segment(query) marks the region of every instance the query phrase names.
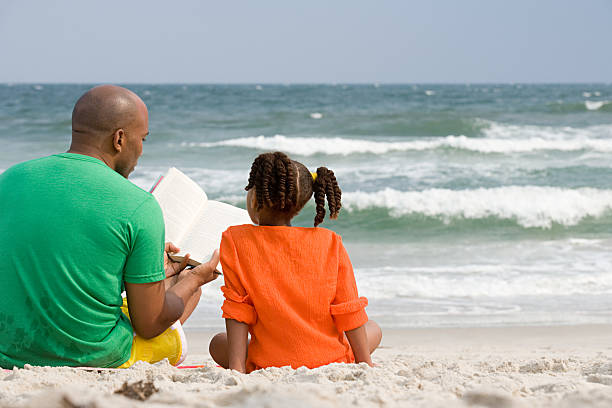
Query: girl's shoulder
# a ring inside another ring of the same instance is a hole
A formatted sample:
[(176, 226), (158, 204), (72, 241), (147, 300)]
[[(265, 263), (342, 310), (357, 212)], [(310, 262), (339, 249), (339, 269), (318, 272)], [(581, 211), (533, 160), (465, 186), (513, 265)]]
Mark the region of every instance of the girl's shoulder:
[(256, 226), (248, 224), (244, 224), (240, 225), (229, 226), (222, 234), (222, 239), (230, 239), (254, 232), (252, 227)]
[(309, 242), (317, 242), (319, 243), (315, 246), (330, 247), (336, 246), (342, 242), (341, 236), (335, 232), (326, 228), (318, 227), (290, 227), (292, 230), (292, 238), (298, 240)]
[(251, 227), (255, 227), (254, 225), (248, 224), (244, 224), (242, 225), (237, 225), (229, 226), (224, 233), (230, 232), (236, 232), (248, 229)]
[(311, 234), (320, 236), (324, 237), (328, 237), (331, 239), (341, 239), (340, 235), (333, 231), (329, 229), (322, 227), (312, 227), (308, 228), (303, 228), (307, 231), (308, 229)]
[(249, 224), (245, 224), (243, 225), (231, 226), (222, 234), (225, 236), (239, 237), (250, 236), (266, 236), (275, 237), (284, 236), (288, 238), (323, 239), (334, 241), (341, 241), (340, 235), (333, 231), (326, 228), (318, 227), (275, 226), (261, 226)]

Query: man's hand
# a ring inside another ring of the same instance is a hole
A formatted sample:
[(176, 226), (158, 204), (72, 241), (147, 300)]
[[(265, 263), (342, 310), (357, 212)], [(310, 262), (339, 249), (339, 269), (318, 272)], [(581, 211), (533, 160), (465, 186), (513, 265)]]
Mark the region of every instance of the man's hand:
[[(168, 264), (169, 260), (167, 256), (168, 252), (175, 252), (179, 249), (171, 243), (167, 243), (165, 258), (166, 274), (172, 278), (164, 281), (138, 284), (125, 282), (129, 309), (132, 325), (137, 333), (144, 338), (151, 338), (160, 334), (173, 323), (180, 318), (182, 323), (189, 316), (197, 304), (201, 291), (200, 287), (216, 278), (215, 269), (219, 261), (219, 254), (216, 250), (209, 261), (192, 269), (185, 269), (186, 262)], [(171, 280), (177, 280), (174, 284), (167, 285)]]
[(215, 250), (211, 257), (209, 261), (201, 264), (192, 269), (189, 269), (182, 271), (179, 277), (179, 281), (183, 279), (184, 275), (188, 274), (196, 276), (201, 286), (214, 280), (219, 276), (218, 273), (214, 273), (219, 262), (219, 251)]
[(189, 254), (186, 254), (182, 262), (175, 262), (170, 259), (169, 254), (179, 253), (180, 249), (170, 242), (166, 242), (164, 250), (164, 267), (167, 278), (180, 274), (186, 267), (188, 263), (189, 259)]
[[(189, 317), (197, 305), (201, 295), (201, 286), (217, 278), (218, 275), (214, 273), (216, 267), (219, 261), (218, 251), (216, 251), (208, 262), (199, 265), (192, 269), (184, 269), (179, 274), (165, 280), (166, 286), (167, 294), (175, 294), (183, 299), (184, 305), (184, 311), (180, 319), (182, 324)], [(186, 300), (184, 296), (189, 294), (189, 292), (184, 292), (184, 289), (194, 285), (198, 288), (194, 294)]]

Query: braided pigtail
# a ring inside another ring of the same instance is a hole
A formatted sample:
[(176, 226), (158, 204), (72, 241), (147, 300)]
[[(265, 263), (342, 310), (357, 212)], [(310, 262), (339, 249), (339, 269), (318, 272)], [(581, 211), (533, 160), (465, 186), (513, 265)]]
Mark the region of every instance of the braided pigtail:
[(265, 206), (282, 211), (290, 211), (296, 204), (297, 180), (296, 169), (292, 162), (284, 153), (278, 152), (261, 154), (254, 161), (251, 168), (249, 176), (248, 184), (244, 189), (248, 191), (255, 186), (257, 205), (258, 210)]
[(313, 190), (316, 206), (316, 215), (314, 221), (314, 226), (316, 226), (323, 222), (325, 215), (325, 198), (327, 195), (327, 201), (331, 219), (336, 219), (341, 208), (341, 191), (338, 185), (337, 181), (333, 172), (325, 167), (319, 167), (317, 170), (317, 176), (312, 188)]

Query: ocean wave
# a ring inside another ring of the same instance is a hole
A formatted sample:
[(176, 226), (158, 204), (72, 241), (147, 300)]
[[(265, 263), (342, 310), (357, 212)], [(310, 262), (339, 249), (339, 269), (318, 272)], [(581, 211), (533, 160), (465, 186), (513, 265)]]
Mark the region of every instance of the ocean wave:
[(592, 111), (607, 112), (612, 112), (612, 105), (611, 101), (607, 100), (593, 101), (595, 100), (586, 100), (579, 102), (570, 102), (558, 101), (555, 103), (549, 103), (547, 106), (549, 112), (562, 114), (573, 113), (579, 113)]
[(481, 131), (482, 135), (487, 138), (496, 139), (539, 139), (553, 141), (564, 141), (612, 138), (612, 126), (608, 125), (597, 125), (579, 128), (578, 127), (562, 126), (516, 125), (485, 120), (479, 120), (482, 126)]
[[(461, 298), (544, 296), (599, 295), (612, 294), (612, 275), (606, 270), (594, 271), (592, 263), (572, 263), (570, 269), (568, 265), (551, 264), (543, 262), (537, 265), (504, 264), (500, 265), (471, 265), (428, 268), (393, 267), (367, 268), (356, 268), (356, 276), (360, 292), (367, 293), (370, 300), (387, 299), (402, 297), (434, 299)], [(572, 273), (564, 273), (563, 268), (568, 268)], [(610, 267), (609, 261), (602, 266)]]
[[(461, 265), (416, 266), (388, 266), (366, 267), (355, 265), (356, 282), (360, 293), (364, 293), (372, 302), (386, 299), (411, 298), (415, 300), (436, 299), (444, 299), (497, 297), (596, 295), (612, 294), (612, 275), (608, 272), (612, 265), (608, 258), (598, 258), (597, 263), (584, 259), (577, 260), (568, 258), (563, 261), (547, 259), (531, 264), (510, 263), (492, 264), (477, 263)], [(222, 304), (223, 298), (219, 287), (223, 284), (222, 280), (210, 283), (210, 289), (207, 296), (207, 303)]]
[(585, 101), (585, 106), (587, 110), (598, 110), (605, 106), (606, 105), (610, 104), (610, 101)]
[(184, 146), (193, 147), (239, 147), (267, 151), (279, 151), (302, 156), (310, 156), (316, 154), (345, 155), (360, 153), (385, 154), (392, 151), (423, 150), (430, 148), (430, 141), (400, 142), (384, 142), (336, 137), (327, 138), (307, 137), (290, 137), (279, 135), (268, 137), (262, 136), (231, 139), (215, 142), (183, 143)]
[[(511, 126), (499, 127), (495, 126), (483, 131), (488, 136), (484, 138), (471, 138), (464, 136), (430, 137), (407, 141), (379, 141), (338, 137), (288, 137), (283, 135), (250, 137), (230, 139), (213, 142), (183, 142), (181, 146), (210, 148), (221, 147), (235, 147), (265, 151), (280, 151), (301, 156), (311, 156), (317, 154), (335, 155), (368, 154), (382, 155), (392, 152), (403, 152), (442, 149), (455, 149), (487, 154), (496, 153), (521, 153), (539, 151), (563, 151), (567, 152), (588, 150), (607, 153), (612, 151), (612, 127), (600, 127), (598, 132), (592, 129), (579, 130), (572, 128), (552, 130), (548, 132), (539, 127)], [(601, 138), (608, 132), (610, 139)]]
[(612, 190), (603, 190), (590, 188), (570, 189), (551, 187), (523, 186), (510, 186), (486, 189), (460, 190), (437, 189), (404, 192), (388, 188), (374, 193), (358, 192), (345, 192), (342, 197), (343, 206), (350, 212), (378, 208), (386, 209), (391, 217), (399, 217), (415, 215), (439, 219), (446, 223), (461, 219), (480, 219), (493, 218), (513, 221), (525, 228), (551, 228), (555, 223), (567, 227), (576, 225), (588, 217), (600, 217), (612, 210)]

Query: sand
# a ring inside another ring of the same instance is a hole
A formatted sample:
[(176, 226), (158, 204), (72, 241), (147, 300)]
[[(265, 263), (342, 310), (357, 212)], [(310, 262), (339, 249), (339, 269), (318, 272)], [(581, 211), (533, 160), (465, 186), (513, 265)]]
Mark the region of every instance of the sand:
[[(216, 367), (208, 355), (207, 344), (213, 333), (189, 332), (191, 354), (185, 364), (205, 364), (201, 369), (176, 369), (164, 361), (154, 365), (140, 363), (128, 370), (87, 370), (66, 368), (30, 367), (0, 373), (0, 406), (55, 407), (134, 407), (138, 406), (159, 407), (175, 406), (192, 407), (344, 407), (348, 406), (379, 407), (411, 406), (416, 407), (612, 407), (612, 326), (606, 325), (583, 326), (458, 329), (423, 329), (385, 330), (381, 348), (375, 352), (373, 360), (377, 366), (334, 364), (314, 369), (270, 368), (246, 375)], [(133, 389), (132, 397), (149, 397), (145, 402), (113, 393), (126, 383)], [(139, 390), (133, 384), (139, 381), (149, 386)]]

